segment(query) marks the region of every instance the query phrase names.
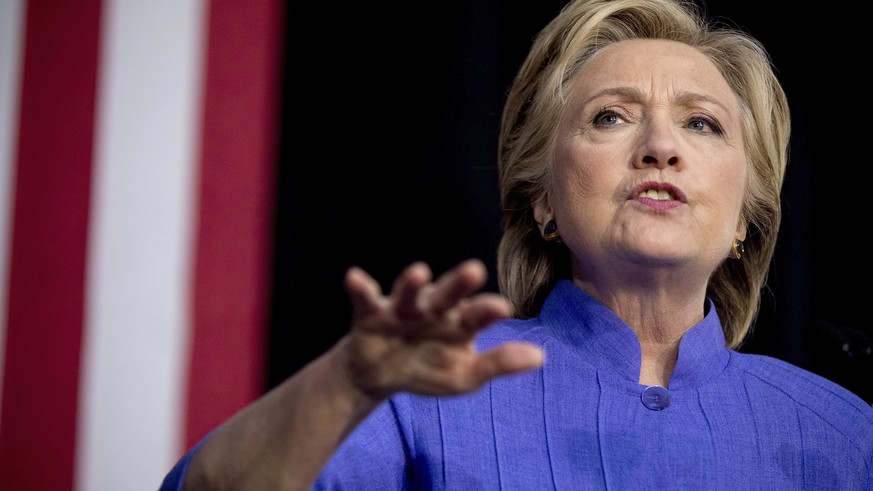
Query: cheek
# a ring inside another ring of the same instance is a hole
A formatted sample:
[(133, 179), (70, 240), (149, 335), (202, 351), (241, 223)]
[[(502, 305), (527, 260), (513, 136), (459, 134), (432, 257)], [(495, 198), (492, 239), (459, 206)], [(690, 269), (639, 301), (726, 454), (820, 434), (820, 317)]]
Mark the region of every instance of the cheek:
[(613, 193), (624, 174), (623, 168), (618, 163), (618, 157), (609, 152), (580, 146), (566, 148), (557, 154), (554, 173), (553, 192), (554, 197), (558, 202), (577, 204), (582, 201), (588, 201), (599, 198), (611, 199)]
[(722, 171), (713, 173), (709, 180), (709, 190), (706, 194), (709, 206), (717, 210), (722, 218), (726, 222), (725, 226), (733, 231), (736, 227), (741, 212), (746, 189), (747, 170), (744, 158), (737, 161), (718, 167)]
[(744, 198), (747, 186), (747, 174), (748, 170), (745, 158), (741, 159), (730, 168), (719, 178), (719, 182), (722, 183), (721, 187), (724, 191), (725, 195), (725, 199), (731, 203), (733, 212), (738, 216), (742, 208)]

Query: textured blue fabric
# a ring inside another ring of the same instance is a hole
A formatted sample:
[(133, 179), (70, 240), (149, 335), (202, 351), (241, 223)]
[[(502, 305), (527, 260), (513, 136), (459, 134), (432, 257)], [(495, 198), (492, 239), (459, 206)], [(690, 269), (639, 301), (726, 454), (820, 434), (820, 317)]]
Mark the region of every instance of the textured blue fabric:
[[(484, 350), (510, 340), (524, 340), (542, 346), (547, 356), (541, 370), (496, 379), (471, 395), (436, 398), (400, 394), (383, 404), (351, 434), (318, 477), (314, 490), (587, 490), (591, 489), (796, 490), (873, 490), (873, 408), (851, 392), (815, 374), (770, 357), (739, 353), (725, 348), (720, 322), (711, 304), (706, 317), (683, 336), (675, 369), (668, 386), (669, 406), (658, 411), (647, 408), (641, 397), (646, 387), (637, 383), (641, 353), (634, 331), (609, 310), (566, 280), (552, 291), (538, 319), (501, 321), (480, 334), (479, 347)], [(183, 476), (185, 460), (174, 474)], [(171, 478), (162, 489), (175, 489)]]
[(661, 410), (651, 410), (642, 403), (643, 385), (637, 384), (641, 351), (634, 332), (614, 314), (569, 281), (559, 282), (536, 319), (503, 321), (483, 332), (479, 340), (482, 350), (510, 340), (524, 340), (543, 346), (547, 359), (541, 370), (497, 379), (472, 395), (444, 398), (398, 395), (382, 406), (349, 437), (319, 477), (314, 490), (352, 489), (357, 490), (433, 489), (437, 490), (502, 489), (509, 490), (660, 489), (873, 490), (873, 408), (857, 396), (820, 376), (773, 358), (727, 350), (716, 310), (710, 306), (706, 318), (684, 335), (675, 369), (669, 384), (670, 405)]

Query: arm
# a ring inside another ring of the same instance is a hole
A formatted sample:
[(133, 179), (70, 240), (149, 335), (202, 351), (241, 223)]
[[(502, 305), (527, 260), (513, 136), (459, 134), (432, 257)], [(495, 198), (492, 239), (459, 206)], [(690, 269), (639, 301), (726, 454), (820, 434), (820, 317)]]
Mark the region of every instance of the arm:
[(345, 437), (380, 404), (393, 394), (402, 391), (433, 395), (461, 394), (475, 390), (492, 378), (538, 367), (543, 361), (539, 348), (519, 343), (506, 344), (484, 353), (476, 352), (473, 342), (477, 332), (495, 320), (511, 315), (511, 308), (506, 300), (496, 294), (476, 293), (484, 285), (486, 272), (480, 261), (472, 260), (461, 264), (432, 283), (430, 269), (422, 263), (412, 264), (399, 276), (388, 295), (383, 295), (377, 282), (359, 268), (350, 268), (345, 279), (345, 286), (353, 307), (351, 330), (328, 351), (217, 428), (195, 455), (186, 474), (185, 489), (212, 489), (239, 488), (304, 490), (308, 488)]

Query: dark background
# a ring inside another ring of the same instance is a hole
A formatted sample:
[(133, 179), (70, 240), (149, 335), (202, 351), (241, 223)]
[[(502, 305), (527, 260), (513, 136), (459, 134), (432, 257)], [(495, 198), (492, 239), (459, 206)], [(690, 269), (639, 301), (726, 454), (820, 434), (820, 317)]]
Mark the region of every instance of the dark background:
[[(348, 328), (350, 309), (342, 287), (343, 272), (353, 264), (368, 270), (386, 288), (405, 265), (424, 259), (438, 274), (466, 258), (477, 257), (489, 264), (492, 280), (500, 223), (496, 167), (496, 145), (500, 113), (507, 89), (534, 36), (564, 5), (563, 1), (502, 2), (494, 0), (417, 3), (408, 8), (369, 3), (340, 6), (332, 4), (289, 9), (277, 222), (272, 328), (269, 349), (269, 387), (275, 385), (333, 344)], [(824, 375), (873, 403), (871, 328), (860, 316), (867, 295), (868, 265), (861, 248), (871, 248), (864, 230), (870, 222), (861, 201), (867, 201), (871, 106), (864, 57), (868, 27), (849, 11), (807, 11), (796, 5), (762, 7), (760, 2), (718, 0), (704, 3), (709, 13), (752, 33), (767, 46), (792, 108), (793, 130), (783, 201), (785, 211), (776, 254), (756, 327), (741, 351), (771, 355)], [(497, 291), (493, 279), (487, 289)]]

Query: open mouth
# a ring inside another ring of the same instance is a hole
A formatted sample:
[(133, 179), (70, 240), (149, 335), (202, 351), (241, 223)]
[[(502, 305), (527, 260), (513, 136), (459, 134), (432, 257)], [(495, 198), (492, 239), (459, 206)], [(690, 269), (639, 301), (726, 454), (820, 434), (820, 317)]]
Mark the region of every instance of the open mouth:
[(638, 195), (638, 198), (647, 198), (660, 201), (669, 200), (675, 200), (676, 198), (671, 193), (667, 191), (662, 189), (658, 190), (652, 189), (642, 190)]

